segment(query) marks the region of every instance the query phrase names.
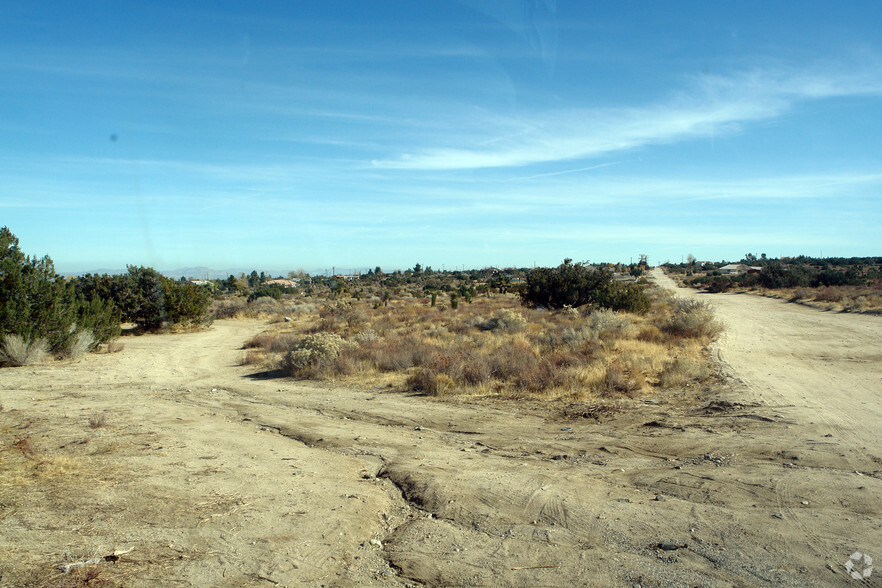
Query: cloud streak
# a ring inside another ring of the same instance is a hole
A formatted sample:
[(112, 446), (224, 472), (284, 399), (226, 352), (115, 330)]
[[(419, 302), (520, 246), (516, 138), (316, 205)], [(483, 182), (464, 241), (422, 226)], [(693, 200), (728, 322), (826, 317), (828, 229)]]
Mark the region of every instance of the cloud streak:
[[(755, 71), (729, 77), (707, 76), (691, 80), (689, 88), (664, 103), (642, 107), (577, 109), (559, 110), (508, 121), (506, 128), (499, 128), (498, 133), (512, 138), (476, 147), (431, 147), (372, 162), (374, 168), (406, 170), (454, 170), (513, 167), (600, 157), (646, 146), (676, 142), (734, 132), (745, 124), (778, 117), (798, 102), (855, 95), (882, 95), (882, 76), (878, 67), (868, 67), (842, 74), (779, 71)], [(459, 121), (457, 127), (475, 128), (467, 121)], [(473, 137), (469, 145), (481, 144), (481, 140)]]

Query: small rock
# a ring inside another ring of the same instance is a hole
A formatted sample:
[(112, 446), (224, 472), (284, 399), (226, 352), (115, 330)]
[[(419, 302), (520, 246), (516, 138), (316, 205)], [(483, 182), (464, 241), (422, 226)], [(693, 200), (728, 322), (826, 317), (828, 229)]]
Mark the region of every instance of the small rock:
[(285, 323), (286, 322), (292, 322), (292, 319), (290, 317), (286, 316), (284, 318)]
[(571, 431), (572, 429), (572, 427), (565, 427), (561, 428), (561, 431)]
[(371, 539), (370, 542), (371, 545), (374, 546), (381, 548), (383, 547), (383, 545), (381, 541), (377, 539)]
[(413, 428), (415, 429), (413, 430), (420, 431), (424, 430), (425, 429), (421, 426), (417, 426)]
[(809, 505), (809, 502), (804, 500), (800, 502), (802, 503), (801, 504), (805, 506)]
[(774, 518), (783, 520), (784, 518), (784, 516), (782, 514), (778, 513), (773, 513), (772, 516)]

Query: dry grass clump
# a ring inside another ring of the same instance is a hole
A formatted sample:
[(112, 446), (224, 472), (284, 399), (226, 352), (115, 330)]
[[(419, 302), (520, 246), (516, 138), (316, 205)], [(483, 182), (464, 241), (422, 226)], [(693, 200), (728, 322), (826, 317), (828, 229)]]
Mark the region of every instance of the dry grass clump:
[(49, 356), (49, 348), (46, 339), (38, 339), (31, 341), (18, 335), (12, 334), (4, 334), (0, 340), (0, 365), (22, 366), (45, 362)]
[(392, 385), (427, 395), (438, 396), (463, 395), (574, 401), (596, 398), (635, 397), (656, 389), (684, 385), (708, 372), (699, 368), (706, 360), (700, 350), (721, 330), (707, 305), (673, 299), (659, 291), (650, 313), (640, 315), (584, 308), (555, 311), (525, 308), (511, 295), (482, 296), (459, 304), (457, 309), (432, 306), (429, 298), (392, 298), (387, 306), (373, 304), (371, 300), (330, 301), (311, 312), (295, 313), (291, 322), (272, 325), (268, 331), (246, 342), (243, 363), (281, 370), (289, 376), (312, 379), (353, 377), (355, 386)]
[(90, 416), (88, 421), (90, 428), (94, 429), (98, 429), (107, 426), (107, 422), (106, 415), (101, 413), (97, 413)]
[(88, 331), (80, 331), (69, 347), (68, 354), (71, 358), (76, 359), (80, 358), (93, 350), (96, 345), (96, 341), (92, 332)]

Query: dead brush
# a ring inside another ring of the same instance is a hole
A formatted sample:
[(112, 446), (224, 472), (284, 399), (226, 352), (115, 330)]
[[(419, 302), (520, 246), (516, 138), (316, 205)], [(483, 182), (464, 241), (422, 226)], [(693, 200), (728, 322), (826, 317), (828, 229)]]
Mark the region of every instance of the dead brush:
[(598, 396), (602, 398), (613, 397), (617, 395), (622, 395), (630, 397), (642, 389), (643, 379), (642, 375), (636, 374), (630, 374), (619, 362), (615, 362), (607, 366), (601, 389), (598, 392)]
[(35, 461), (41, 461), (41, 457), (39, 453), (32, 443), (30, 434), (14, 442), (14, 446), (19, 449), (25, 458)]
[(107, 426), (107, 422), (106, 415), (102, 413), (97, 413), (90, 416), (88, 420), (90, 428), (94, 429), (98, 429)]

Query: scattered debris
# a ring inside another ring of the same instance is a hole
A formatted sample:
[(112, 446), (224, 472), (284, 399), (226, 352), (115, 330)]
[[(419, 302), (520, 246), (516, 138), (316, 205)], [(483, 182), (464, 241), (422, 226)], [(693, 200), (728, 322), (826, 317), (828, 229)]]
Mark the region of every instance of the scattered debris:
[(105, 562), (117, 562), (120, 558), (120, 556), (127, 554), (132, 551), (135, 547), (123, 550), (116, 550), (112, 553), (104, 556), (96, 556), (90, 559), (66, 564), (62, 564), (57, 567), (65, 574), (68, 574), (73, 569), (86, 566), (87, 565), (93, 565)]
[(688, 544), (682, 544), (671, 542), (661, 542), (657, 544), (658, 548), (665, 551), (673, 551), (681, 549), (688, 548)]

